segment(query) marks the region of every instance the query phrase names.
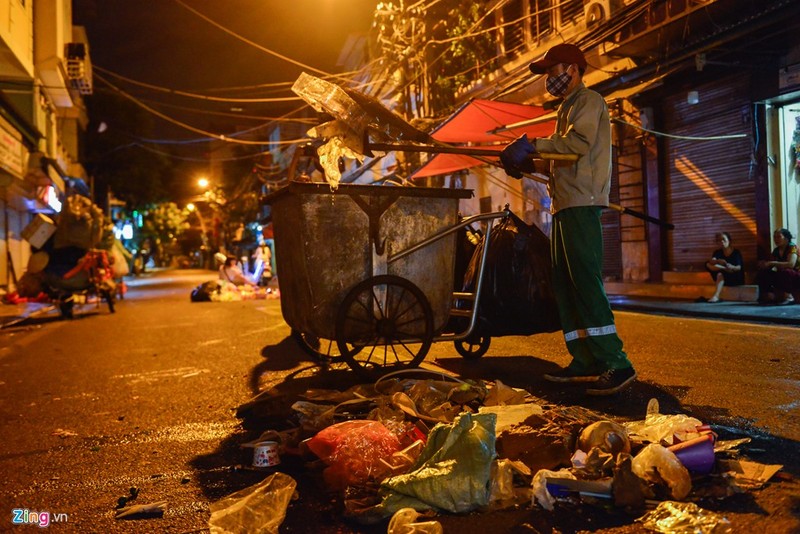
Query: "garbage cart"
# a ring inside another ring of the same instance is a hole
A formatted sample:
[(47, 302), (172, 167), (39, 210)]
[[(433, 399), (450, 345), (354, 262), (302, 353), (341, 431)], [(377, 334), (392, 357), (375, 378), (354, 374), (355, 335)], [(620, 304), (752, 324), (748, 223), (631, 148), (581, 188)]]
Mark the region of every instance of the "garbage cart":
[[(459, 221), (458, 200), (472, 196), (472, 190), (342, 184), (334, 192), (328, 184), (292, 182), (287, 186), (264, 199), (271, 207), (283, 316), (293, 331), (335, 341), (341, 355), (353, 370), (372, 376), (419, 364), (447, 323), (452, 309), (456, 232), (477, 218)], [(479, 215), (478, 219), (490, 220), (504, 216), (506, 212)]]

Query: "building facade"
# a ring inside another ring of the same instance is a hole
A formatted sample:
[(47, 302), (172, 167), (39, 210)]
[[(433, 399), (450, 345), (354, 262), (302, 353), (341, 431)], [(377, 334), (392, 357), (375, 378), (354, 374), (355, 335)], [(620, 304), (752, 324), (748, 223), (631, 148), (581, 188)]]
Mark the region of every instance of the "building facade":
[[(383, 92), (393, 87), (400, 98), (397, 107), (405, 116), (443, 119), (468, 101), (483, 99), (539, 106), (551, 111), (557, 105), (545, 91), (544, 76), (532, 76), (526, 66), (556, 43), (569, 42), (582, 47), (590, 64), (584, 82), (605, 97), (611, 112), (614, 136), (612, 202), (674, 224), (674, 231), (610, 210), (603, 216), (606, 248), (604, 271), (607, 280), (659, 282), (667, 272), (701, 272), (715, 247), (714, 234), (722, 230), (732, 234), (734, 245), (742, 251), (748, 276), (772, 248), (771, 235), (777, 227), (800, 233), (800, 33), (798, 27), (800, 3), (795, 0), (510, 0), (466, 7), (445, 1), (436, 3), (436, 14), (416, 4), (376, 17), (375, 46), (384, 57), (373, 76)], [(547, 229), (547, 199), (539, 184), (509, 180), (501, 169), (481, 164), (422, 181), (427, 185), (474, 188), (476, 197), (461, 207), (465, 214), (495, 210), (506, 204), (529, 221)], [(454, 101), (449, 102), (437, 91), (452, 81)], [(459, 27), (455, 17), (468, 19)]]
[(86, 36), (82, 28), (72, 26), (71, 0), (8, 0), (0, 3), (0, 142), (0, 292), (13, 292), (17, 281), (26, 270), (32, 247), (20, 235), (36, 213), (56, 216), (72, 178), (86, 180), (86, 174), (80, 162), (82, 133), (88, 122), (82, 95), (91, 93), (91, 64)]

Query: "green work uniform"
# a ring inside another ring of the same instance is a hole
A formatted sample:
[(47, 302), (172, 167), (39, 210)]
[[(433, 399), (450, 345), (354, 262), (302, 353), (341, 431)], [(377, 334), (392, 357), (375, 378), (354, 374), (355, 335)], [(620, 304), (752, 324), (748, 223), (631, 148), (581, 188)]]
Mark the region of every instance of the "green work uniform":
[(623, 344), (617, 334), (614, 319), (602, 280), (603, 239), (600, 219), (601, 207), (583, 206), (560, 210), (554, 215), (551, 240), (551, 251), (553, 284), (566, 345), (573, 358), (570, 368), (579, 371), (603, 371), (609, 369), (630, 368), (631, 364), (623, 350)]
[(600, 215), (602, 208), (608, 206), (611, 175), (611, 131), (607, 106), (602, 96), (580, 83), (570, 94), (566, 95), (557, 112), (556, 130), (550, 137), (537, 139), (535, 145), (536, 151), (576, 154), (580, 157), (575, 163), (551, 161), (551, 178), (548, 186), (552, 199), (553, 222), (551, 234), (551, 252), (553, 284), (566, 344), (573, 359), (569, 367), (579, 374), (601, 372), (611, 369), (630, 368), (631, 364), (622, 348), (622, 342), (617, 334), (613, 316), (602, 281), (603, 236)]

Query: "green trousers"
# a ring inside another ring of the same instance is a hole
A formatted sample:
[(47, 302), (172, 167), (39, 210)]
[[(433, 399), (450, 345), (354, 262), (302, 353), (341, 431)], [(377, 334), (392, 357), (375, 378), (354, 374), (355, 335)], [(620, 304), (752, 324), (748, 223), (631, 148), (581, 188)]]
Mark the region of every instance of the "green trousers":
[(600, 217), (601, 207), (576, 207), (562, 210), (556, 213), (553, 219), (551, 242), (552, 278), (567, 349), (574, 358), (569, 367), (577, 371), (601, 372), (610, 369), (630, 368), (631, 364), (623, 350), (623, 344), (617, 334), (612, 311), (604, 287), (602, 277), (603, 241)]

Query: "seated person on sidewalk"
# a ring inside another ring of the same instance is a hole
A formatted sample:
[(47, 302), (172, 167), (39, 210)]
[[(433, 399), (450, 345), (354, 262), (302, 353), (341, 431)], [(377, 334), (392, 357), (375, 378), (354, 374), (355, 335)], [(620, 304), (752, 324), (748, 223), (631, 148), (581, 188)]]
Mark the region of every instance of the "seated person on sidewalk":
[(719, 301), (722, 290), (724, 286), (739, 286), (744, 285), (743, 261), (742, 256), (739, 250), (732, 247), (730, 234), (727, 232), (719, 232), (715, 237), (717, 242), (722, 246), (713, 252), (712, 257), (706, 264), (706, 268), (716, 285), (715, 293), (708, 301), (713, 303)]
[(772, 260), (759, 262), (759, 270), (757, 274), (756, 281), (759, 287), (759, 303), (765, 303), (773, 302), (780, 304), (789, 304), (795, 301), (792, 294), (800, 290), (800, 260), (797, 246), (792, 240), (793, 236), (788, 229), (782, 228), (774, 232), (773, 237), (776, 247), (772, 250)]
[(237, 286), (249, 285), (254, 286), (258, 286), (255, 282), (246, 276), (242, 271), (237, 264), (237, 259), (234, 257), (227, 257), (224, 264), (219, 268), (219, 278), (224, 281), (229, 282)]

